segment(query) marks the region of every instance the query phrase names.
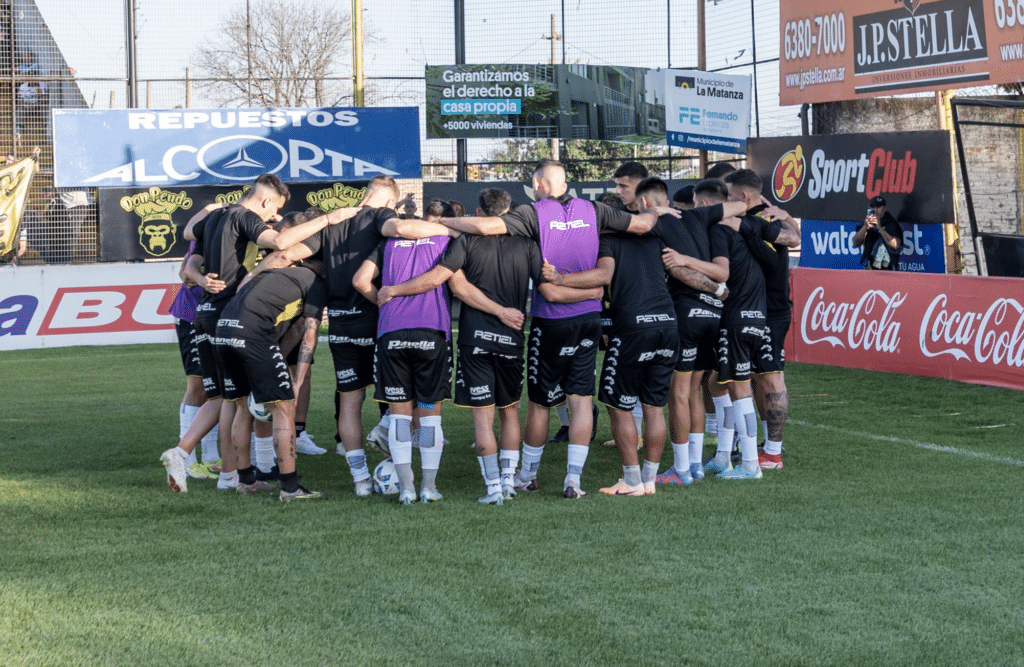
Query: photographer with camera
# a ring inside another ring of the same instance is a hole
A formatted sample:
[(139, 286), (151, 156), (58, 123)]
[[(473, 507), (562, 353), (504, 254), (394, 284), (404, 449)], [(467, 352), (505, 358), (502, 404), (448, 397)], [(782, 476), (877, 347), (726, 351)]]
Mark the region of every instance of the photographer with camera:
[(882, 196), (876, 196), (870, 201), (866, 219), (858, 228), (852, 240), (853, 247), (863, 247), (861, 262), (866, 269), (897, 271), (903, 244), (903, 230), (896, 220), (886, 209), (886, 201)]

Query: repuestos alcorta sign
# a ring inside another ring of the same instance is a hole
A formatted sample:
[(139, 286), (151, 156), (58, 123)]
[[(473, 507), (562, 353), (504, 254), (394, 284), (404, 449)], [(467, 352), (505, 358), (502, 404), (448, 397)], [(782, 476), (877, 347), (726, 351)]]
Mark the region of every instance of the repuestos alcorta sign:
[(285, 182), (365, 180), (384, 174), (402, 178), (420, 178), (419, 110), (413, 107), (392, 108), (315, 108), (120, 110), (54, 110), (54, 178), (56, 187), (170, 187), (181, 185), (245, 184), (264, 173), (275, 173)]
[(825, 0), (813, 3), (795, 0), (780, 0), (780, 103), (784, 105), (832, 101), (892, 94), (1024, 81), (1024, 3), (1019, 0)]

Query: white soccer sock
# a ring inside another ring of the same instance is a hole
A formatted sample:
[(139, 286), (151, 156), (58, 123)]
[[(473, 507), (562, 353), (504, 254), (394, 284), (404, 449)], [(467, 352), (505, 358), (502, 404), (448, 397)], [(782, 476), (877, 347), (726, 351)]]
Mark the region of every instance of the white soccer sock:
[(390, 427), (391, 419), (391, 415), (389, 411), (382, 415), (378, 424), (384, 431), (388, 431)]
[(500, 475), (503, 482), (512, 483), (514, 479), (516, 469), (519, 463), (520, 453), (518, 449), (516, 450), (499, 450), (498, 454), (500, 463)]
[(498, 454), (492, 454), (477, 457), (485, 484), (487, 491), (487, 495), (490, 495), (501, 492), (501, 487), (498, 463)]
[(230, 472), (220, 472), (217, 485), (217, 489), (233, 489), (237, 487), (239, 483), (239, 476), (237, 470)]
[(634, 465), (632, 466), (623, 466), (623, 479), (626, 484), (634, 487), (639, 485), (642, 483), (641, 470), (639, 465)]
[(211, 463), (221, 459), (218, 446), (219, 428), (219, 424), (215, 424), (212, 430), (205, 436), (201, 439), (201, 458), (204, 463)]
[(367, 463), (364, 449), (360, 447), (354, 450), (345, 452), (346, 461), (350, 469), (354, 482), (360, 482), (369, 479), (370, 473)]
[(716, 413), (718, 442), (716, 454), (716, 459), (721, 464), (727, 463), (731, 454), (735, 430), (734, 421), (734, 412), (731, 399), (727, 393), (720, 396), (714, 396), (712, 399), (715, 405)]
[(739, 436), (741, 449), (742, 460), (745, 468), (753, 472), (758, 465), (758, 456), (756, 446), (756, 414), (752, 396), (733, 401), (733, 409), (735, 413), (736, 431)]
[(522, 467), (519, 474), (520, 481), (532, 480), (536, 478), (544, 451), (544, 445), (537, 447), (533, 447), (523, 443), (522, 454)]
[(443, 440), (443, 434), (440, 415), (420, 417), (419, 444), (423, 477), (421, 483), (423, 489), (435, 490), (436, 475), (439, 468), (444, 445)]
[(782, 452), (782, 448), (783, 444), (782, 441), (776, 441), (765, 439), (765, 446), (764, 450), (766, 454), (775, 455), (780, 455)]
[(197, 462), (197, 449), (194, 448), (190, 453), (185, 462), (185, 466), (189, 467), (193, 465)]
[(558, 419), (561, 426), (568, 426), (570, 422), (569, 408), (567, 403), (563, 403), (555, 408), (556, 414)]
[(411, 416), (401, 415), (392, 415), (388, 436), (388, 444), (392, 459), (399, 477), (399, 486), (402, 491), (410, 490), (415, 494), (414, 479), (412, 465)]
[(643, 416), (643, 408), (641, 403), (637, 402), (632, 410), (632, 414), (636, 427), (638, 435), (642, 438), (643, 428), (642, 430)]
[(674, 457), (674, 463), (673, 465), (676, 471), (681, 473), (689, 470), (689, 451), (687, 443), (671, 443), (671, 445)]
[(179, 408), (179, 440), (183, 438), (187, 430), (194, 419), (200, 408), (196, 406), (187, 405), (183, 403)]
[(689, 460), (691, 465), (702, 463), (704, 440), (704, 432), (699, 433), (690, 433), (688, 437)]
[(567, 473), (564, 481), (563, 488), (571, 486), (580, 489), (582, 471), (586, 461), (589, 451), (589, 447), (585, 445), (573, 444), (567, 445)]
[(262, 437), (256, 437), (254, 433), (253, 439), (254, 449), (254, 456), (252, 456), (251, 461), (261, 472), (269, 473), (274, 465), (275, 457), (275, 448), (272, 436)]
[(706, 414), (705, 419), (705, 432), (709, 435), (717, 435), (717, 421), (716, 414)]
[(657, 476), (659, 466), (658, 462), (644, 460), (641, 472), (641, 481), (644, 483), (654, 482)]

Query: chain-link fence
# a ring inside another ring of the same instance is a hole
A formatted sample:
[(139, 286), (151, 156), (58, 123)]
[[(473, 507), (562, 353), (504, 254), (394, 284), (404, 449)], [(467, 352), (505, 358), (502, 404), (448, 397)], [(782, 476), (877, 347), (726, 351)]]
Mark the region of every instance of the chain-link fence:
[[(53, 189), (51, 108), (232, 108), (250, 106), (349, 106), (353, 100), (352, 33), (361, 24), (367, 106), (419, 106), (423, 114), (424, 66), (456, 63), (456, 7), (464, 7), (464, 59), (466, 63), (556, 63), (647, 67), (698, 68), (698, 1), (636, 0), (626, 5), (612, 0), (515, 0), (499, 3), (470, 0), (409, 0), (365, 3), (360, 21), (352, 21), (352, 1), (249, 0), (0, 0), (0, 19), (6, 41), (0, 47), (0, 142), (19, 159), (40, 146), (39, 172), (33, 186), (26, 218), (30, 244), (29, 262), (94, 261), (97, 257), (96, 191)], [(800, 108), (778, 106), (779, 0), (705, 0), (706, 70), (753, 76), (752, 136), (781, 136), (801, 133)], [(603, 143), (599, 147), (563, 138), (554, 148), (548, 138), (510, 140), (466, 139), (469, 179), (508, 178), (556, 148), (562, 160), (591, 166), (588, 173), (610, 175), (621, 160), (640, 156), (657, 174), (677, 178), (697, 175), (696, 152), (676, 148)], [(456, 141), (427, 139), (421, 133), (421, 150), (426, 180), (455, 179)], [(711, 160), (736, 158), (712, 153)]]

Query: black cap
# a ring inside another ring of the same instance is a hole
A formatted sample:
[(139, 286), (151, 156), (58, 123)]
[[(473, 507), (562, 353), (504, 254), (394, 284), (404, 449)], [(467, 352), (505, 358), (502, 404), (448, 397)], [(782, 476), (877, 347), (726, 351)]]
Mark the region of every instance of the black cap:
[(886, 206), (886, 202), (884, 198), (880, 196), (877, 196), (870, 200), (870, 205), (873, 209), (875, 207)]

